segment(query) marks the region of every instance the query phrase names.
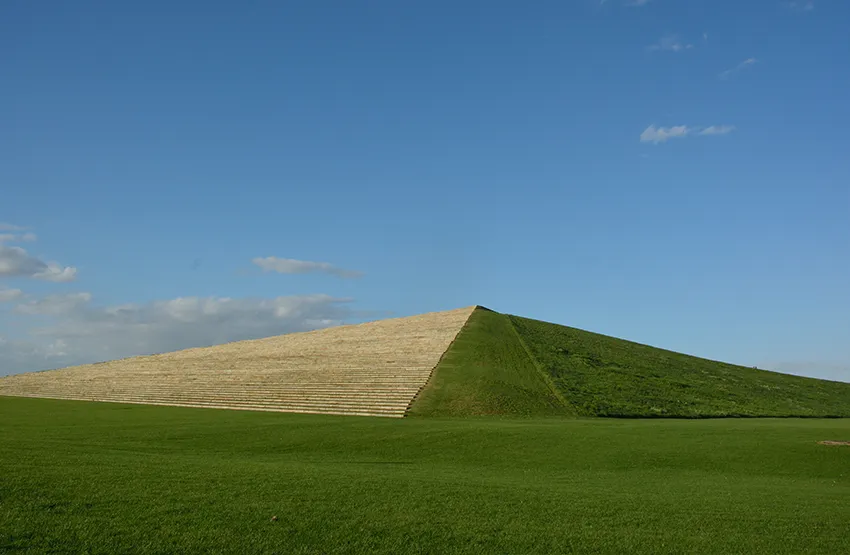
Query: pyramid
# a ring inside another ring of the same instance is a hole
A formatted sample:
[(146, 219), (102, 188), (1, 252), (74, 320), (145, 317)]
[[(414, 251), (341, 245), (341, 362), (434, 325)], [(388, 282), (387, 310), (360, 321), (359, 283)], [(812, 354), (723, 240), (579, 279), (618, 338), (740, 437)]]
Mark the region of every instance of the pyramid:
[(21, 374), (0, 378), (0, 395), (130, 403), (269, 411), (399, 417), (404, 415), (415, 396), (425, 385), (438, 362), (476, 307), (460, 309), (238, 342), (48, 371)]
[(0, 395), (227, 409), (395, 417), (541, 416), (642, 418), (649, 417), (698, 418), (731, 417), (850, 417), (850, 383), (813, 379), (704, 359), (569, 327), (495, 312), (477, 305), (466, 308), (154, 355), (0, 378)]

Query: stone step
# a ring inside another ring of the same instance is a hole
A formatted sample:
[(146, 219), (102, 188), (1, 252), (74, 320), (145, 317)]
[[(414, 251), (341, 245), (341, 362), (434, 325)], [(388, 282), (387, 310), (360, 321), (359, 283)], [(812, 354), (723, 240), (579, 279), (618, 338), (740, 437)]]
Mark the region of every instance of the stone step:
[(348, 390), (336, 388), (331, 388), (308, 390), (294, 390), (290, 389), (272, 390), (255, 390), (221, 389), (198, 390), (193, 388), (144, 388), (139, 387), (131, 389), (105, 388), (55, 388), (21, 389), (19, 393), (37, 394), (41, 393), (68, 394), (89, 394), (132, 395), (142, 393), (153, 395), (188, 395), (225, 397), (232, 396), (289, 397), (320, 396), (353, 398), (358, 399), (383, 398), (408, 398), (414, 396), (420, 388), (405, 390), (372, 390), (368, 389)]
[(233, 400), (243, 400), (273, 402), (284, 402), (304, 400), (317, 401), (344, 401), (362, 404), (372, 404), (381, 402), (388, 403), (406, 403), (413, 399), (413, 395), (404, 397), (388, 396), (354, 397), (345, 395), (275, 396), (223, 395), (196, 395), (189, 393), (184, 394), (176, 393), (160, 393), (138, 392), (134, 394), (124, 394), (118, 395), (107, 392), (79, 392), (75, 395), (84, 395), (117, 398), (131, 398), (135, 397), (142, 398), (194, 399), (205, 399), (226, 401)]
[(91, 402), (103, 402), (135, 404), (197, 408), (206, 408), (276, 412), (315, 414), (364, 416), (403, 417), (407, 409), (375, 409), (369, 408), (363, 409), (359, 408), (345, 409), (337, 407), (307, 406), (292, 405), (282, 406), (262, 405), (258, 404), (252, 405), (236, 405), (216, 403), (206, 403), (202, 401), (187, 403), (153, 401), (147, 400), (143, 401), (65, 397), (48, 397), (40, 395), (30, 397), (51, 398), (65, 400), (75, 400)]
[(289, 406), (312, 407), (336, 407), (341, 408), (403, 410), (409, 405), (409, 401), (397, 402), (352, 402), (344, 400), (318, 400), (304, 399), (294, 400), (248, 399), (216, 399), (181, 397), (151, 397), (145, 396), (123, 397), (100, 396), (84, 398), (95, 400), (133, 401), (141, 402), (186, 403), (196, 403), (239, 406), (246, 405), (255, 406), (259, 405), (280, 407)]
[(258, 404), (279, 406), (290, 405), (319, 406), (359, 407), (374, 408), (407, 408), (413, 399), (395, 400), (388, 400), (380, 399), (360, 402), (343, 399), (311, 399), (307, 398), (297, 399), (233, 398), (216, 398), (165, 396), (143, 396), (79, 395), (63, 395), (39, 394), (37, 395), (23, 395), (30, 397), (43, 397), (85, 400), (104, 400), (146, 402), (172, 402), (189, 403), (198, 402), (234, 405), (247, 404), (254, 405)]
[[(339, 381), (305, 381), (294, 383), (281, 382), (281, 381), (262, 384), (243, 384), (236, 382), (221, 382), (217, 381), (203, 382), (181, 382), (160, 380), (154, 381), (145, 382), (145, 386), (186, 387), (194, 386), (207, 387), (218, 387), (273, 388), (284, 388), (342, 387), (363, 386), (373, 387), (377, 389), (407, 389), (423, 384), (428, 380), (365, 381), (361, 380)], [(104, 381), (76, 381), (29, 384), (22, 383), (16, 384), (15, 388), (32, 387), (71, 387), (75, 386), (96, 387), (136, 387), (140, 386), (140, 381)], [(12, 388), (2, 388), (6, 390)]]
[[(141, 387), (182, 388), (192, 388), (193, 390), (222, 389), (262, 390), (262, 391), (287, 389), (288, 390), (307, 390), (325, 388), (337, 388), (341, 389), (366, 388), (373, 390), (406, 390), (415, 389), (425, 382), (395, 382), (391, 384), (379, 384), (371, 382), (325, 383), (320, 382), (310, 383), (289, 384), (283, 383), (246, 386), (239, 384), (221, 384), (217, 383), (205, 384), (188, 383), (184, 384), (174, 384), (161, 382), (145, 384), (113, 383), (64, 384), (55, 384), (49, 385), (43, 384), (33, 385), (29, 387), (49, 388), (68, 387), (98, 387), (124, 388), (131, 389)], [(22, 388), (27, 386), (18, 386)]]

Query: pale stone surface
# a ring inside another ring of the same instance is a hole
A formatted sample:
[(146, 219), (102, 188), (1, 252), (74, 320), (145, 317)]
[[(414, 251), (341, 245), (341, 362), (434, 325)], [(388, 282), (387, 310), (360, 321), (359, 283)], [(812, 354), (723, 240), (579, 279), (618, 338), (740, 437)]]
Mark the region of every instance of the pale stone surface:
[(181, 351), (0, 378), (0, 395), (37, 397), (289, 412), (403, 416), (415, 396), (427, 382), (433, 369), (472, 313), (474, 306), (461, 309), (332, 328)]

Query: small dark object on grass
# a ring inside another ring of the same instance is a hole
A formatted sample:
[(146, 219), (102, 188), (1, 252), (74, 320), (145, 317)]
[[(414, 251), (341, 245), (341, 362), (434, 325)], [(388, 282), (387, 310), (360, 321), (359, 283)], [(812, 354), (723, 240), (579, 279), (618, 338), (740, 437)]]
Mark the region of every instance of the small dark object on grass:
[(277, 522), (278, 520), (278, 516), (272, 516), (271, 519), (272, 522)]

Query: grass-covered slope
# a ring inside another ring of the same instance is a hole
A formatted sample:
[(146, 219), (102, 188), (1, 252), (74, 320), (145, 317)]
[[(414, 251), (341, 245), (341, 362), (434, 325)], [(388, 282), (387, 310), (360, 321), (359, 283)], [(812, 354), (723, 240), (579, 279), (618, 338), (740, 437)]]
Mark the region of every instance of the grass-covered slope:
[(540, 367), (545, 371), (562, 395), (583, 416), (656, 417), (788, 416), (850, 416), (850, 384), (794, 376), (707, 360), (555, 324), (511, 316), (510, 320)]
[(818, 446), (820, 440), (850, 440), (850, 420), (649, 420), (529, 418), (399, 419), (336, 417), (0, 397), (0, 553), (55, 554), (160, 554), (187, 553), (248, 554), (522, 554), (583, 553), (606, 554), (850, 554), (847, 500), (850, 490), (850, 447)]
[(427, 385), (414, 401), (408, 412), (409, 416), (539, 415), (556, 414), (574, 414), (559, 396), (546, 375), (537, 368), (513, 327), (508, 316), (479, 307), (472, 314), (435, 369)]

